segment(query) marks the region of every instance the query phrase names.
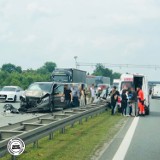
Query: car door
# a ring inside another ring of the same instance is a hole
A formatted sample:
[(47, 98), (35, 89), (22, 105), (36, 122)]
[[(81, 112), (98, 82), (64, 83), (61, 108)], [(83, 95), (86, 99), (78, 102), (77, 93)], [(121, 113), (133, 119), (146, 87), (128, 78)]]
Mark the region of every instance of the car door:
[(66, 106), (65, 98), (64, 93), (64, 85), (62, 84), (60, 85), (56, 85), (56, 87), (54, 87), (53, 94), (54, 107), (57, 108), (65, 108)]

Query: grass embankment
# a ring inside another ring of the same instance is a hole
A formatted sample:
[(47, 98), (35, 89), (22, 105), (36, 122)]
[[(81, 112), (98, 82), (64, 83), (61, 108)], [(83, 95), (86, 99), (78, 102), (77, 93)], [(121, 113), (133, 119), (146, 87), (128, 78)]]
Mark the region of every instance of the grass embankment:
[[(111, 140), (113, 137), (121, 127), (123, 124), (125, 118), (123, 116), (117, 115), (112, 116), (111, 117), (110, 112), (105, 112), (95, 117), (91, 118), (90, 117), (86, 123), (83, 119), (83, 123), (84, 124), (80, 125), (76, 123), (73, 128), (67, 127), (66, 130), (65, 134), (61, 134), (57, 131), (54, 135), (54, 139), (52, 140), (48, 140), (48, 137), (42, 138), (44, 139), (39, 140), (39, 147), (37, 148), (33, 148), (33, 145), (28, 145), (25, 150), (25, 153), (24, 153), (16, 158), (16, 160), (86, 160), (90, 159), (92, 154), (94, 154), (96, 150), (103, 146), (104, 143)], [(4, 160), (10, 160), (11, 156), (12, 155), (7, 155), (4, 157), (0, 159)]]

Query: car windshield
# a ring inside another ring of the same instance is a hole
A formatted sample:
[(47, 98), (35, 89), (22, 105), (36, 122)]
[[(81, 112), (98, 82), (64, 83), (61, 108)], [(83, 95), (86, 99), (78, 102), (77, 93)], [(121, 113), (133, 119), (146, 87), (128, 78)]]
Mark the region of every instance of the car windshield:
[(50, 83), (35, 83), (31, 85), (30, 85), (28, 89), (28, 90), (37, 91), (37, 90), (40, 91), (44, 91), (50, 93), (51, 93), (52, 89), (52, 84)]
[(2, 91), (8, 91), (15, 92), (16, 90), (16, 88), (12, 87), (4, 87), (3, 86)]

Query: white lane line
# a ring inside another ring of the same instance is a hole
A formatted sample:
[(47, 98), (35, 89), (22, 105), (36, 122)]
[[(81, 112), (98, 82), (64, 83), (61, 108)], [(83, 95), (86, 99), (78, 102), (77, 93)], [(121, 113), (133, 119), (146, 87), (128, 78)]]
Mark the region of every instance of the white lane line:
[(125, 136), (120, 146), (117, 151), (112, 160), (124, 160), (126, 154), (130, 145), (132, 139), (137, 125), (139, 120), (139, 117), (135, 117), (132, 123)]

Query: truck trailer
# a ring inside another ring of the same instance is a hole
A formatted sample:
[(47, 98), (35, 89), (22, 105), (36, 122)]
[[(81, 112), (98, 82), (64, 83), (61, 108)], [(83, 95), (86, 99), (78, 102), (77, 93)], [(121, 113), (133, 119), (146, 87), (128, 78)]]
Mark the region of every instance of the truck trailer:
[(86, 71), (81, 70), (72, 68), (56, 68), (52, 73), (51, 77), (52, 81), (57, 82), (73, 83), (86, 83)]
[(94, 84), (97, 88), (99, 84), (105, 84), (109, 86), (110, 86), (110, 78), (108, 77), (101, 76), (87, 75), (86, 80), (87, 85), (91, 85)]

